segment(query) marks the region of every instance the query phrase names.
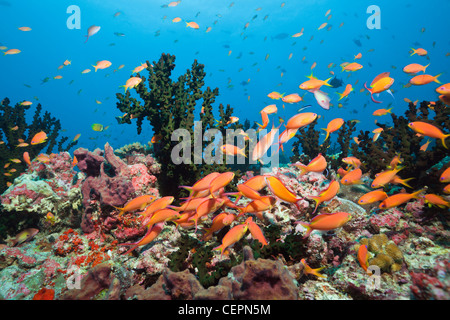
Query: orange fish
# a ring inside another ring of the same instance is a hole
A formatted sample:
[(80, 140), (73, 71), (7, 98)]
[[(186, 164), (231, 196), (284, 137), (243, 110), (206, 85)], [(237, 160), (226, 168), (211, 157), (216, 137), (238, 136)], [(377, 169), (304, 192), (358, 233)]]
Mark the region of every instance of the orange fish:
[(319, 26), (318, 30), (320, 30), (326, 27), (327, 25), (327, 23), (323, 23)]
[(111, 66), (112, 63), (110, 61), (104, 60), (100, 60), (102, 61), (98, 61), (96, 65), (92, 65), (95, 69), (95, 73), (97, 70), (98, 69), (105, 69)]
[(340, 188), (339, 182), (335, 180), (332, 180), (326, 189), (322, 191), (319, 195), (320, 196), (314, 196), (310, 197), (316, 202), (315, 210), (314, 208), (313, 214), (315, 213), (319, 205), (324, 202), (328, 201), (334, 198), (338, 192)]
[(281, 150), (284, 151), (283, 146), (283, 144), (290, 140), (291, 139), (295, 136), (298, 130), (299, 129), (287, 129), (281, 133), (279, 137), (279, 142), (278, 140), (279, 147), (277, 151)]
[[(202, 239), (203, 241), (207, 241), (211, 239), (212, 234), (220, 230), (227, 225), (224, 223), (224, 219), (228, 217), (229, 213), (223, 212), (221, 212), (213, 218), (212, 223), (210, 228), (204, 230), (206, 231), (203, 235)], [(234, 216), (233, 214), (230, 215)]]
[(238, 147), (233, 145), (225, 144), (226, 145), (222, 145), (221, 149), (224, 154), (234, 156), (239, 155), (243, 156), (247, 158), (246, 154), (245, 153), (244, 148), (238, 148)]
[(31, 165), (30, 156), (28, 152), (24, 152), (23, 154), (23, 158), (26, 164), (27, 163), (30, 167)]
[(209, 189), (212, 180), (213, 180), (218, 176), (221, 174), (218, 172), (213, 172), (204, 177), (195, 183), (192, 187), (188, 186), (180, 186), (180, 188), (182, 188), (186, 189), (190, 191), (190, 196), (195, 195), (195, 193), (208, 189)]
[(387, 209), (398, 206), (414, 198), (416, 199), (419, 198), (419, 194), (426, 190), (423, 189), (421, 190), (420, 190), (410, 194), (406, 193), (401, 193), (390, 196), (380, 203), (379, 208), (382, 209)]
[(73, 159), (72, 164), (73, 167), (77, 165), (78, 161), (76, 156), (74, 155)]
[(425, 122), (417, 121), (416, 122), (412, 122), (408, 124), (409, 129), (410, 128), (417, 133), (428, 137), (437, 139), (441, 139), (442, 145), (447, 149), (448, 149), (445, 143), (445, 139), (449, 137), (450, 137), (450, 134), (444, 134), (440, 129), (433, 125)]
[(164, 208), (164, 209), (157, 210), (151, 217), (152, 218), (146, 219), (143, 223), (143, 225), (148, 227), (149, 228), (154, 225), (161, 222), (169, 221), (174, 220), (180, 218), (180, 214), (176, 211), (168, 208)]
[(450, 184), (448, 184), (443, 188), (443, 192), (446, 194), (450, 194)]
[(269, 123), (269, 119), (268, 114), (264, 111), (259, 112), (261, 113), (262, 121), (263, 124), (261, 126), (258, 122), (257, 125), (260, 127), (259, 130), (265, 129)]
[(413, 63), (404, 67), (403, 70), (406, 73), (411, 74), (415, 74), (421, 71), (425, 73), (426, 69), (429, 65), (423, 66), (419, 64), (415, 63)]
[(354, 60), (359, 59), (363, 58), (362, 57), (362, 54), (361, 53), (357, 53), (359, 54), (355, 55)]
[(441, 208), (446, 208), (444, 207), (450, 208), (450, 202), (445, 200), (444, 198), (438, 195), (432, 194), (427, 194), (423, 197), (425, 198), (425, 203), (429, 203), (428, 204), (430, 208), (432, 204)]
[(269, 149), (273, 143), (273, 142), (278, 131), (278, 128), (273, 127), (271, 131), (259, 140), (252, 152), (252, 161), (258, 161), (262, 163), (261, 159), (266, 153)]
[(327, 165), (327, 163), (325, 158), (320, 152), (314, 159), (310, 161), (310, 163), (306, 166), (300, 163), (298, 164), (291, 164), (301, 170), (300, 176), (306, 173), (311, 172), (322, 172), (326, 169)]
[(438, 79), (438, 78), (442, 73), (435, 76), (433, 76), (426, 74), (418, 75), (410, 79), (409, 83), (413, 84), (414, 85), (423, 85), (428, 84), (434, 81), (435, 82), (440, 84), (441, 83)]
[(320, 271), (326, 267), (323, 267), (314, 269), (312, 268), (307, 264), (305, 259), (301, 259), (301, 261), (300, 261), (304, 267), (303, 272), (305, 274), (315, 275), (316, 276), (320, 278), (326, 278), (328, 277), (324, 275), (319, 273), (319, 271)]
[(397, 175), (396, 174), (390, 182), (391, 183), (395, 185), (400, 184), (401, 184), (407, 187), (412, 189), (412, 188), (407, 182), (414, 179), (415, 178), (402, 179)]
[(203, 217), (211, 213), (213, 213), (223, 206), (224, 202), (226, 202), (222, 199), (210, 198), (202, 202), (196, 209), (195, 214), (188, 220), (196, 222), (195, 223), (195, 230), (197, 230), (198, 220)]
[(379, 137), (381, 133), (384, 129), (380, 127), (381, 128), (374, 129), (372, 132), (374, 133), (373, 140), (374, 142), (377, 141), (377, 140)]
[(148, 206), (146, 210), (140, 213), (143, 217), (148, 217), (153, 215), (153, 213), (157, 211), (165, 208), (170, 205), (174, 201), (174, 197), (172, 196), (167, 196), (158, 199), (154, 201)]
[(43, 131), (42, 131), (38, 133), (34, 135), (34, 136), (31, 140), (31, 145), (35, 145), (37, 144), (44, 143), (47, 139), (48, 138), (46, 133)]
[(360, 168), (358, 168), (351, 171), (344, 176), (343, 177), (340, 182), (342, 183), (340, 184), (347, 185), (361, 184), (363, 183), (361, 180), (362, 172)]
[(252, 188), (245, 184), (240, 184), (236, 186), (241, 195), (253, 200), (259, 199), (262, 197), (260, 193)]
[(272, 105), (269, 105), (265, 107), (260, 111), (262, 112), (266, 112), (264, 113), (269, 114), (276, 113), (277, 112), (277, 108), (275, 104), (270, 104)]
[(351, 157), (347, 157), (342, 159), (342, 162), (346, 163), (346, 164), (351, 166), (356, 169), (357, 167), (358, 169), (361, 165), (361, 161), (357, 158), (352, 156)]
[(431, 142), (431, 140), (427, 140), (427, 142), (423, 144), (420, 148), (420, 150), (425, 152), (426, 151), (428, 147), (430, 142)]
[(375, 202), (382, 201), (388, 197), (388, 195), (382, 189), (378, 189), (367, 193), (360, 197), (358, 201), (358, 204), (363, 205), (370, 204)]
[(344, 123), (345, 121), (341, 118), (337, 118), (332, 120), (328, 123), (327, 128), (322, 128), (323, 131), (324, 129), (327, 133), (325, 139), (322, 143), (323, 144), (328, 138), (330, 133), (334, 132), (340, 129)]
[(137, 248), (137, 247), (146, 245), (152, 242), (161, 232), (164, 226), (164, 222), (161, 222), (154, 225), (150, 228), (147, 231), (143, 238), (135, 243), (123, 243), (119, 245), (124, 246), (132, 246), (129, 250), (124, 253), (124, 255), (126, 255), (130, 253)]
[(437, 88), (436, 87), (436, 92), (445, 96), (450, 96), (450, 83), (447, 83), (442, 85)]
[(371, 186), (373, 188), (383, 187), (384, 186), (391, 182), (396, 174), (404, 168), (405, 167), (394, 167), (396, 168), (390, 170), (384, 171), (375, 175), (375, 178), (372, 183)]
[(372, 115), (377, 116), (381, 116), (385, 115), (392, 112), (390, 111), (394, 108), (389, 108), (391, 109), (378, 109), (374, 111)]
[(288, 103), (292, 104), (293, 103), (297, 103), (303, 100), (297, 93), (293, 93), (286, 96), (282, 97), (282, 101)]
[(262, 247), (263, 247), (268, 244), (267, 240), (266, 240), (262, 231), (258, 225), (254, 222), (253, 221), (252, 217), (248, 217), (245, 222), (248, 226), (248, 230), (249, 230), (253, 238), (259, 241), (262, 245)]
[(221, 254), (221, 258), (222, 257), (224, 250), (228, 247), (232, 245), (237, 242), (244, 236), (248, 229), (248, 224), (244, 223), (245, 224), (239, 224), (235, 226), (231, 229), (225, 235), (222, 240), (222, 244), (219, 246), (212, 249), (215, 250), (220, 250)]
[(195, 29), (199, 29), (199, 25), (195, 22), (191, 21), (193, 22), (186, 22), (186, 27), (189, 27)]
[(421, 48), (416, 49), (412, 48), (410, 49), (413, 51), (411, 55), (411, 56), (415, 54), (420, 55), (418, 56), (423, 56), (427, 55), (427, 51), (425, 49)]
[(296, 115), (295, 115), (288, 120), (286, 124), (286, 129), (298, 129), (305, 126), (310, 124), (311, 123), (317, 118), (317, 113), (307, 112), (305, 113), (300, 113)]
[(311, 220), (310, 223), (298, 222), (307, 229), (304, 238), (308, 237), (311, 233), (314, 230), (327, 231), (336, 229), (341, 227), (351, 219), (351, 214), (344, 212), (338, 212), (336, 213), (326, 213), (318, 215)]
[(241, 216), (246, 213), (254, 213), (261, 212), (269, 210), (274, 206), (276, 202), (276, 198), (271, 196), (264, 196), (259, 199), (254, 200), (245, 206), (247, 207), (239, 208), (240, 213), (239, 216)]
[(356, 71), (362, 69), (363, 67), (362, 65), (355, 62), (353, 62), (341, 67), (343, 72), (344, 71)]
[(360, 245), (359, 249), (358, 250), (358, 255), (357, 253), (358, 260), (362, 268), (367, 272), (368, 270), (368, 250), (366, 245)]
[(272, 193), (274, 195), (278, 198), (289, 203), (293, 203), (294, 205), (295, 203), (298, 208), (298, 202), (302, 200), (303, 200), (303, 198), (299, 198), (283, 184), (283, 182), (277, 178), (273, 176), (267, 176), (266, 178), (266, 182), (268, 187)]
[(331, 86), (328, 82), (333, 78), (331, 77), (325, 80), (320, 80), (311, 75), (308, 80), (299, 85), (299, 88), (305, 90), (316, 90), (320, 89), (320, 87), (324, 85), (332, 87)]
[[(366, 83), (365, 82), (364, 87), (370, 92), (372, 101), (376, 103), (381, 103), (380, 101), (376, 101), (373, 97), (374, 94), (381, 93), (381, 92), (389, 90), (389, 89), (392, 85), (394, 83), (394, 79), (384, 75), (390, 73), (383, 73), (381, 74), (375, 78), (370, 87), (371, 88), (368, 88)], [(381, 77), (378, 79), (376, 78)], [(376, 82), (374, 81), (377, 80)]]
[(444, 171), (441, 175), (439, 179), (440, 182), (442, 183), (446, 183), (450, 182), (450, 167), (448, 167), (448, 168), (444, 170)]
[(135, 198), (127, 202), (125, 206), (123, 208), (113, 207), (120, 211), (119, 216), (129, 211), (142, 210), (155, 199), (155, 196), (149, 195), (144, 195)]
[(125, 85), (119, 87), (124, 87), (125, 91), (126, 93), (128, 89), (133, 88), (134, 88), (140, 84), (142, 80), (140, 77), (131, 77), (126, 81)]
[(245, 185), (251, 188), (256, 191), (259, 191), (263, 189), (267, 185), (266, 183), (265, 176), (261, 175), (258, 175), (251, 178), (244, 182)]
[(209, 189), (212, 196), (215, 192), (229, 184), (233, 179), (236, 173), (232, 172), (226, 172), (220, 174), (215, 178), (212, 180)]
[(19, 49), (10, 49), (6, 51), (5, 50), (4, 55), (10, 55), (17, 54), (21, 52)]
[(351, 93), (353, 90), (353, 88), (351, 84), (347, 84), (345, 89), (343, 93), (342, 94), (337, 92), (337, 94), (341, 97), (338, 100), (338, 101), (344, 98), (345, 97), (347, 97), (349, 93)]
[(281, 94), (279, 93), (274, 91), (274, 92), (269, 93), (267, 96), (272, 99), (277, 100), (283, 98), (284, 94), (285, 93)]

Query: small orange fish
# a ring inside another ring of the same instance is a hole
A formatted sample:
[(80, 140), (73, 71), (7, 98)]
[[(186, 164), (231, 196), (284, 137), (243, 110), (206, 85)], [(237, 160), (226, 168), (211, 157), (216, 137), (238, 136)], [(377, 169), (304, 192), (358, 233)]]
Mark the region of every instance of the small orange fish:
[(371, 185), (372, 188), (375, 188), (382, 187), (390, 183), (396, 174), (404, 168), (405, 167), (394, 167), (396, 168), (390, 170), (384, 171), (375, 175), (375, 179), (373, 181)]
[(214, 195), (215, 192), (229, 184), (234, 178), (235, 174), (234, 172), (225, 172), (220, 174), (215, 178), (211, 181), (209, 188), (211, 194)]
[(419, 64), (415, 63), (411, 63), (413, 64), (409, 64), (403, 68), (403, 71), (408, 74), (415, 74), (421, 71), (425, 73), (426, 69), (429, 65), (423, 66)]
[(341, 227), (351, 219), (351, 214), (344, 212), (337, 212), (335, 213), (326, 213), (318, 215), (311, 220), (310, 223), (298, 222), (307, 229), (304, 238), (308, 237), (311, 233), (314, 230), (327, 231), (336, 229)]
[(301, 259), (301, 261), (300, 261), (304, 267), (303, 270), (303, 274), (308, 274), (313, 275), (319, 278), (327, 278), (327, 276), (319, 273), (319, 271), (320, 271), (326, 267), (323, 267), (314, 269), (312, 268), (307, 264), (305, 259)]
[(355, 55), (354, 60), (359, 59), (363, 58), (362, 57), (362, 54), (361, 53), (357, 53), (359, 54)]
[(412, 52), (411, 56), (415, 54), (420, 55), (418, 56), (423, 56), (427, 55), (427, 50), (426, 50), (422, 48), (418, 48), (418, 49), (411, 48)]
[(276, 202), (276, 198), (271, 196), (264, 196), (259, 199), (256, 199), (252, 201), (244, 207), (239, 208), (240, 213), (239, 216), (241, 216), (246, 213), (254, 213), (261, 212), (269, 210), (274, 206)]
[(141, 239), (135, 243), (123, 243), (119, 245), (124, 246), (132, 246), (129, 250), (124, 253), (124, 255), (126, 255), (130, 253), (138, 247), (143, 246), (152, 242), (161, 232), (164, 226), (164, 222), (160, 222), (160, 223), (155, 224), (150, 228), (147, 231), (143, 238)]
[(75, 167), (77, 165), (78, 161), (77, 157), (74, 155), (72, 163), (72, 166)]
[(19, 49), (10, 49), (6, 51), (5, 50), (4, 55), (10, 55), (17, 54), (21, 52)]
[(267, 176), (266, 178), (266, 182), (268, 187), (272, 193), (274, 195), (278, 198), (289, 203), (294, 203), (297, 207), (299, 201), (303, 200), (303, 198), (299, 198), (283, 184), (283, 182), (277, 178), (273, 176)]
[(314, 159), (310, 161), (310, 163), (306, 166), (300, 163), (296, 164), (291, 164), (301, 170), (300, 176), (306, 173), (311, 172), (323, 172), (327, 167), (327, 163), (325, 158), (320, 152)]
[(346, 72), (352, 71), (356, 71), (361, 69), (364, 67), (360, 64), (355, 62), (353, 62), (344, 66), (340, 66), (342, 67), (342, 71), (348, 71)]
[(438, 79), (438, 77), (442, 74), (435, 75), (437, 76), (433, 76), (426, 74), (421, 74), (423, 75), (418, 75), (410, 79), (409, 83), (413, 85), (424, 85), (428, 84), (432, 82), (441, 83)]
[(389, 77), (385, 75), (390, 73), (388, 71), (387, 73), (383, 73), (377, 76), (373, 81), (370, 87), (371, 88), (368, 88), (366, 83), (365, 82), (364, 87), (370, 92), (372, 101), (376, 103), (381, 103), (381, 102), (374, 99), (373, 95), (381, 92), (389, 90), (389, 89), (392, 85), (394, 83), (394, 79)]
[(358, 250), (358, 255), (357, 253), (358, 260), (362, 268), (367, 272), (368, 270), (368, 250), (366, 245), (360, 245), (359, 249)]
[(221, 212), (213, 218), (212, 223), (210, 228), (204, 230), (207, 231), (203, 234), (202, 239), (203, 241), (207, 241), (211, 239), (212, 234), (220, 230), (227, 225), (224, 223), (224, 219), (228, 217), (229, 213), (223, 212)]
[(344, 176), (343, 177), (340, 182), (342, 183), (340, 184), (347, 185), (361, 184), (363, 183), (361, 180), (362, 172), (360, 168), (358, 168), (351, 171)]
[(382, 209), (387, 209), (398, 206), (414, 198), (416, 199), (419, 198), (419, 194), (426, 190), (423, 189), (421, 190), (420, 190), (410, 194), (406, 193), (401, 193), (390, 196), (380, 203), (379, 208)]
[(375, 202), (382, 201), (388, 197), (388, 195), (382, 189), (378, 189), (367, 193), (360, 197), (358, 201), (358, 204), (363, 205), (370, 204)]
[(344, 98), (348, 96), (349, 92), (350, 93), (354, 90), (351, 84), (347, 84), (345, 89), (343, 93), (342, 94), (337, 92), (337, 94), (341, 97), (337, 100), (339, 101)]
[(450, 208), (450, 202), (446, 200), (442, 197), (438, 195), (434, 194), (427, 194), (423, 197), (425, 198), (425, 203), (428, 203), (429, 206), (433, 205), (437, 206), (441, 208), (446, 208), (444, 207)]
[(343, 160), (341, 161), (351, 166), (355, 169), (360, 167), (361, 165), (361, 161), (357, 158), (352, 156), (341, 159)]
[(303, 100), (297, 93), (293, 93), (286, 96), (282, 97), (282, 101), (288, 103), (292, 104), (293, 103), (297, 103)]
[(144, 219), (143, 225), (148, 227), (149, 228), (150, 228), (154, 225), (161, 222), (170, 221), (180, 218), (180, 214), (176, 211), (168, 208), (164, 208), (164, 209), (157, 210), (151, 217), (145, 220)]
[(252, 152), (252, 161), (258, 161), (262, 163), (261, 159), (266, 153), (269, 149), (273, 143), (273, 142), (278, 131), (278, 128), (273, 127), (272, 130), (259, 140)]
[(333, 78), (331, 77), (325, 80), (320, 80), (316, 78), (312, 75), (310, 75), (308, 80), (299, 85), (299, 88), (305, 90), (316, 90), (320, 89), (320, 87), (324, 85), (328, 86), (332, 87), (331, 86), (328, 82)]
[(447, 83), (442, 85), (437, 88), (436, 87), (436, 92), (445, 96), (450, 96), (450, 83)]
[(420, 150), (425, 152), (426, 151), (428, 147), (430, 142), (432, 141), (430, 140), (426, 140), (428, 141), (424, 143), (420, 148)]
[(278, 110), (277, 111), (277, 106), (274, 104), (270, 104), (272, 105), (269, 105), (265, 107), (261, 110), (261, 112), (265, 112), (267, 114), (272, 114), (277, 112)]
[(218, 172), (213, 172), (204, 177), (195, 183), (192, 187), (190, 186), (180, 186), (180, 188), (182, 188), (186, 189), (190, 192), (190, 196), (195, 195), (195, 193), (208, 189), (209, 189), (212, 180), (221, 174)]
[(448, 168), (444, 170), (444, 171), (441, 175), (439, 179), (440, 182), (442, 183), (446, 183), (450, 182), (450, 167), (448, 167)]
[(415, 121), (408, 124), (409, 129), (410, 128), (417, 133), (428, 137), (437, 139), (441, 139), (442, 145), (447, 149), (448, 149), (445, 143), (445, 139), (449, 137), (450, 137), (450, 134), (444, 134), (440, 129), (433, 125), (428, 123), (419, 121)]
[(318, 115), (315, 113), (309, 112), (305, 112), (307, 113), (300, 113), (296, 115), (295, 115), (288, 120), (286, 124), (286, 129), (298, 129), (305, 126), (310, 124), (311, 123), (316, 119)]
[(323, 144), (328, 138), (330, 133), (334, 132), (340, 129), (344, 123), (345, 121), (341, 118), (337, 118), (332, 120), (328, 123), (327, 128), (322, 128), (322, 130), (325, 130), (327, 134), (326, 135), (325, 140), (321, 143)]
[(450, 194), (450, 184), (448, 184), (443, 188), (443, 192), (446, 194)]
[(316, 202), (315, 210), (314, 208), (313, 214), (315, 213), (319, 205), (324, 202), (328, 201), (334, 198), (338, 192), (340, 188), (339, 182), (335, 180), (332, 180), (326, 189), (322, 191), (319, 195), (320, 196), (314, 196), (310, 197)]
[(46, 133), (43, 131), (42, 131), (38, 133), (34, 135), (34, 136), (31, 140), (30, 144), (32, 145), (41, 144), (39, 143), (44, 143), (47, 139), (48, 138)]
[(259, 199), (262, 197), (261, 194), (257, 191), (251, 188), (245, 184), (240, 184), (236, 186), (241, 195), (253, 200)]
[(195, 22), (191, 21), (193, 22), (186, 22), (186, 27), (189, 27), (195, 29), (199, 29), (199, 25)]
[(226, 145), (222, 145), (221, 149), (224, 154), (229, 155), (235, 156), (240, 155), (246, 158), (248, 158), (247, 157), (244, 150), (245, 146), (244, 148), (238, 148), (238, 147), (233, 145), (225, 144)]
[(245, 222), (248, 226), (248, 230), (249, 230), (251, 234), (254, 239), (259, 241), (263, 247), (268, 244), (267, 240), (266, 240), (262, 231), (258, 225), (254, 222), (253, 221), (252, 217), (249, 217)]
[(394, 108), (387, 109), (381, 108), (383, 109), (378, 109), (374, 111), (372, 115), (377, 116), (381, 116), (385, 115), (392, 112), (390, 111)]
[(155, 196), (151, 195), (143, 195), (138, 197), (137, 197), (127, 202), (125, 206), (123, 208), (115, 207), (113, 207), (120, 211), (119, 212), (119, 216), (127, 212), (138, 210), (142, 210), (155, 199)]
[(259, 191), (263, 189), (267, 185), (266, 183), (265, 176), (261, 175), (258, 175), (251, 178), (244, 182), (245, 185), (251, 188), (256, 191)]
[(217, 247), (213, 248), (213, 250), (220, 250), (221, 254), (221, 258), (222, 257), (224, 250), (228, 247), (232, 245), (237, 242), (244, 236), (248, 229), (248, 224), (244, 223), (245, 224), (239, 224), (235, 226), (231, 229), (225, 235), (222, 240), (222, 244)]
[(320, 30), (326, 27), (327, 25), (327, 23), (323, 23), (319, 26), (318, 30)]
[(284, 94), (285, 93), (281, 94), (279, 93), (274, 91), (274, 92), (269, 93), (267, 96), (272, 99), (277, 100), (283, 98)]
[(96, 65), (91, 65), (94, 67), (95, 71), (96, 73), (98, 69), (105, 69), (111, 66), (113, 64), (110, 61), (106, 60), (100, 60), (102, 61), (98, 61)]

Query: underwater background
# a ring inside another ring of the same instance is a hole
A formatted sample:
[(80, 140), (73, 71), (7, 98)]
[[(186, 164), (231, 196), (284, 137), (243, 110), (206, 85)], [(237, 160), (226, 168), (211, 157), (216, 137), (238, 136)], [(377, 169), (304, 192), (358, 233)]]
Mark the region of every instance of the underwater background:
[[(448, 171), (450, 66), (449, 1), (274, 1), (270, 0), (92, 1), (38, 1), (0, 0), (0, 60), (1, 140), (0, 151), (2, 206), (0, 221), (0, 299), (368, 299), (449, 299)], [(268, 116), (267, 133), (273, 126), (283, 132), (289, 119), (302, 112), (311, 112), (317, 116), (287, 141), (279, 154), (280, 168), (257, 163), (233, 166), (195, 165), (175, 166), (171, 161), (170, 133), (182, 123), (193, 131), (192, 121), (203, 121), (204, 128), (258, 128), (263, 122), (261, 110), (273, 103), (278, 109)], [(205, 217), (198, 213), (194, 220), (181, 221), (183, 198), (210, 189)], [(405, 192), (413, 196), (384, 210), (376, 200), (365, 206), (360, 200), (363, 195), (380, 187), (389, 196)], [(161, 209), (171, 216), (149, 223), (154, 213), (137, 215), (156, 199), (173, 196)], [(193, 102), (193, 91), (172, 84), (187, 72), (199, 71), (193, 60), (204, 66), (204, 78), (186, 77), (186, 83), (203, 91)], [(314, 93), (298, 86), (314, 77), (325, 81), (320, 90), (330, 98), (329, 105), (321, 106)], [(376, 95), (369, 92), (373, 79), (384, 72), (395, 81)], [(370, 289), (366, 268), (376, 264), (381, 272), (382, 289)], [(245, 194), (238, 186), (265, 172), (276, 179), (262, 178), (260, 188)], [(211, 173), (233, 173), (196, 191), (188, 188)], [(407, 123), (424, 120), (441, 130), (439, 135), (413, 130)], [(344, 212), (349, 215), (334, 217), (331, 226), (313, 228), (313, 218)], [(163, 293), (162, 286), (180, 282), (197, 280), (195, 290), (182, 283), (179, 292)], [(402, 176), (373, 187), (372, 181), (384, 170)], [(232, 200), (225, 209), (212, 201), (215, 189), (229, 192), (218, 199)], [(341, 117), (346, 124), (331, 132), (325, 145), (327, 123)], [(348, 172), (362, 168), (362, 175), (350, 183), (340, 180)], [(323, 154), (327, 161), (326, 170), (306, 165)], [(220, 229), (212, 230), (215, 218), (224, 212), (230, 215)], [(341, 185), (327, 200), (320, 197), (335, 180)], [(145, 77), (141, 84), (123, 90), (129, 77)], [(412, 84), (410, 80), (421, 73), (432, 76), (426, 83)], [(67, 286), (79, 273), (84, 291)], [(405, 72), (403, 67), (415, 63), (426, 67), (423, 71)], [(245, 282), (262, 281), (258, 290), (244, 290)], [(297, 92), (301, 101), (283, 101), (283, 97)], [(107, 278), (107, 285), (95, 282), (95, 272)], [(45, 131), (49, 138), (32, 143), (40, 131)], [(343, 70), (350, 63), (361, 64), (355, 71)], [(344, 98), (339, 97), (350, 83), (353, 90)], [(110, 65), (93, 70), (99, 61), (109, 61)], [(218, 94), (206, 95), (206, 88), (218, 88)], [(372, 130), (384, 128), (378, 142)], [(388, 109), (383, 116), (373, 116), (374, 110)], [(153, 231), (154, 237), (146, 243), (138, 243)], [(149, 98), (136, 108), (136, 102), (145, 94)], [(151, 63), (138, 73), (132, 71), (146, 62)], [(166, 74), (174, 81), (164, 88)], [(22, 153), (30, 151), (28, 166)], [(273, 92), (282, 94), (279, 98), (268, 97)], [(221, 244), (231, 236), (229, 247)], [(232, 281), (242, 285), (237, 292)], [(354, 155), (363, 163), (351, 162)], [(267, 290), (276, 278), (278, 285)], [(413, 50), (426, 49), (424, 55)], [(39, 103), (43, 110), (35, 113)], [(428, 146), (419, 150), (429, 140)]]

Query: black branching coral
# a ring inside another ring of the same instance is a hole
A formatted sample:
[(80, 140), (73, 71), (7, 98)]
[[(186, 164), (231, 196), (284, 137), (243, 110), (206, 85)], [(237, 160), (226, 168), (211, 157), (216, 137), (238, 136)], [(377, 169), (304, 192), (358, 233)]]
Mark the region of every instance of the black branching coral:
[[(227, 170), (227, 165), (214, 163), (208, 164), (196, 157), (202, 157), (201, 153), (194, 153), (194, 145), (203, 152), (210, 142), (201, 140), (201, 148), (198, 148), (199, 141), (194, 139), (199, 132), (203, 138), (206, 130), (217, 129), (225, 138), (225, 130), (229, 128), (237, 129), (242, 126), (238, 123), (232, 123), (231, 118), (233, 110), (230, 106), (219, 105), (217, 115), (213, 116), (213, 105), (219, 93), (218, 88), (212, 89), (208, 87), (203, 90), (205, 74), (203, 65), (194, 60), (191, 69), (189, 69), (175, 81), (170, 78), (175, 67), (175, 56), (163, 53), (158, 61), (151, 64), (147, 61), (148, 78), (137, 74), (142, 80), (135, 88), (137, 98), (133, 97), (130, 91), (135, 90), (127, 90), (125, 94), (117, 93), (117, 107), (124, 115), (117, 118), (119, 124), (136, 122), (138, 135), (141, 133), (144, 120), (148, 120), (153, 130), (154, 137), (158, 137), (159, 142), (154, 144), (154, 156), (161, 165), (161, 173), (158, 179), (161, 195), (179, 195), (180, 185), (191, 185), (202, 177), (209, 173), (216, 171), (222, 172)], [(189, 133), (191, 150), (190, 155), (190, 163), (173, 163), (172, 152), (175, 146), (179, 145), (180, 141), (172, 141), (172, 133), (178, 129), (184, 129)], [(195, 127), (195, 114), (199, 114), (199, 121)]]
[[(12, 181), (26, 169), (26, 165), (23, 160), (23, 153), (27, 151), (32, 159), (42, 153), (50, 153), (57, 150), (58, 152), (67, 151), (77, 144), (77, 140), (69, 143), (64, 147), (63, 144), (69, 139), (65, 136), (58, 140), (59, 132), (61, 129), (61, 121), (54, 117), (46, 110), (42, 116), (42, 108), (41, 103), (37, 105), (31, 124), (26, 124), (26, 112), (32, 107), (28, 105), (17, 103), (11, 107), (9, 98), (4, 98), (0, 103), (0, 173), (0, 194), (6, 189), (7, 183)], [(30, 143), (32, 137), (40, 131), (44, 131), (48, 137), (46, 142), (25, 147), (18, 147), (21, 140)], [(18, 163), (14, 159), (22, 161)]]

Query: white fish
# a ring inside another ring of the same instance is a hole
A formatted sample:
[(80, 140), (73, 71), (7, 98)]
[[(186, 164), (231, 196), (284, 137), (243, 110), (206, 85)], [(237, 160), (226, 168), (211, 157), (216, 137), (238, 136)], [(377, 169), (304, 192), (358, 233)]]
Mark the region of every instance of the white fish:
[(317, 89), (318, 90), (309, 90), (310, 93), (311, 91), (314, 95), (316, 100), (320, 106), (326, 110), (328, 110), (330, 106), (330, 99), (328, 95), (328, 94), (325, 93)]
[(86, 39), (85, 43), (88, 41), (89, 37), (94, 35), (99, 31), (101, 27), (99, 26), (92, 25), (92, 26), (88, 28), (88, 34), (86, 35), (87, 39)]

